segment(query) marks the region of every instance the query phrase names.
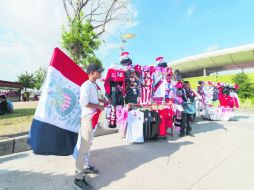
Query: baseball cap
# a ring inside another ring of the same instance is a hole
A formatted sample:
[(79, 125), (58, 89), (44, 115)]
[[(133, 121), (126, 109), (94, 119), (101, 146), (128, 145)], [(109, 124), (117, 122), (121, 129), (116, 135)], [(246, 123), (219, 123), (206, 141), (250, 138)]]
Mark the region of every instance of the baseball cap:
[(100, 65), (92, 63), (88, 65), (87, 70), (86, 68), (87, 74), (88, 74), (92, 72), (96, 71), (100, 73), (102, 73), (104, 71), (104, 67), (103, 69)]

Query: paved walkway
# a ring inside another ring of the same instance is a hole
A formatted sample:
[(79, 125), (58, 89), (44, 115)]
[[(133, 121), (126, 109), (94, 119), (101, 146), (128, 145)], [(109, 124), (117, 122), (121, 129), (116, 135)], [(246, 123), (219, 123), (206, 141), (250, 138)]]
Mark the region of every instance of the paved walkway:
[[(254, 114), (238, 114), (233, 121), (225, 122), (198, 121), (194, 126), (194, 131), (195, 137), (170, 137), (166, 140), (162, 139), (158, 141), (141, 144), (128, 144), (116, 134), (103, 136), (95, 138), (92, 155), (93, 165), (97, 167), (100, 171), (100, 175), (96, 176), (92, 176), (88, 179), (96, 189), (109, 190), (185, 190), (189, 189), (194, 190), (254, 190)], [(40, 156), (33, 155), (31, 151), (3, 157), (0, 157), (0, 189), (9, 190), (69, 190), (74, 188), (72, 186), (74, 173), (75, 163), (72, 157)]]

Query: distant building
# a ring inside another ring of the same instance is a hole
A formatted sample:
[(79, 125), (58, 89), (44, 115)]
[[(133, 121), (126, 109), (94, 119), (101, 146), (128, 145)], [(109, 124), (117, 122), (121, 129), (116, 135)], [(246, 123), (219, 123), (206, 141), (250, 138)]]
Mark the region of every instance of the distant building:
[(234, 70), (240, 70), (254, 68), (254, 43), (249, 45), (242, 46), (221, 50), (205, 53), (189, 57), (174, 61), (168, 63), (174, 70), (178, 69), (183, 72), (184, 77), (188, 77), (205, 76), (214, 73), (223, 71)]

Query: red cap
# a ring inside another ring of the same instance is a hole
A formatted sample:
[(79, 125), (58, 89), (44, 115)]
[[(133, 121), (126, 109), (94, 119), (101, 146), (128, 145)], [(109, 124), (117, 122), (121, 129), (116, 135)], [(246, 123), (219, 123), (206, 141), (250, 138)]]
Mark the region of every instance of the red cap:
[(122, 51), (121, 56), (128, 56), (129, 54), (129, 52), (123, 52)]
[(163, 57), (158, 57), (154, 60), (156, 60), (156, 62), (163, 60)]

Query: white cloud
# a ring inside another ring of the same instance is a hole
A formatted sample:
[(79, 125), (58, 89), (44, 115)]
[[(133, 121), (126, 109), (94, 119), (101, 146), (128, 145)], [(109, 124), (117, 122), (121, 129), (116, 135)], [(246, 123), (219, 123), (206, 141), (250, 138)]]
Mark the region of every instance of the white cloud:
[[(12, 0), (10, 1), (2, 1), (0, 4), (0, 49), (0, 80), (8, 80), (13, 81), (17, 80), (17, 75), (26, 71), (33, 72), (41, 66), (48, 67), (54, 46), (55, 47), (60, 45), (61, 26), (66, 22), (66, 17), (63, 6), (62, 0), (17, 0)], [(127, 23), (116, 22), (111, 24), (106, 28), (108, 36), (117, 34), (120, 31), (126, 30), (127, 28), (135, 26), (138, 22), (135, 21)], [(107, 47), (107, 51), (118, 46), (115, 44), (109, 44), (105, 43), (101, 49)], [(129, 12), (135, 16), (137, 15), (136, 10), (130, 5)], [(108, 37), (103, 38), (107, 41)]]
[[(120, 14), (127, 15), (128, 15), (128, 19), (125, 21), (119, 21), (111, 22), (110, 24), (106, 25), (106, 31), (102, 37), (105, 42), (106, 42), (105, 45), (102, 45), (98, 52), (99, 55), (103, 57), (103, 56), (107, 56), (117, 49), (120, 49), (121, 44), (121, 40), (120, 35), (125, 33), (129, 29), (134, 27), (138, 25), (139, 23), (137, 19), (138, 13), (138, 12), (132, 5), (130, 0), (122, 0), (122, 3), (125, 3), (126, 7), (126, 9), (121, 9), (121, 10)], [(116, 36), (113, 39), (114, 42), (112, 42), (112, 36)]]
[(219, 49), (221, 47), (218, 45), (211, 45), (207, 48), (206, 52), (209, 52), (214, 51)]
[(0, 33), (0, 64), (1, 68), (0, 73), (1, 80), (8, 80), (13, 81), (17, 80), (17, 75), (25, 71), (33, 72), (41, 66), (47, 66), (49, 63), (53, 49), (58, 43), (62, 26), (65, 16), (62, 6), (61, 0), (54, 1), (46, 0), (26, 0), (22, 1), (16, 0), (4, 1), (0, 4), (1, 13), (0, 11), (0, 23), (3, 29)]
[(195, 7), (194, 6), (190, 6), (190, 8), (189, 6), (186, 13), (187, 17), (191, 17), (194, 13), (195, 11)]

